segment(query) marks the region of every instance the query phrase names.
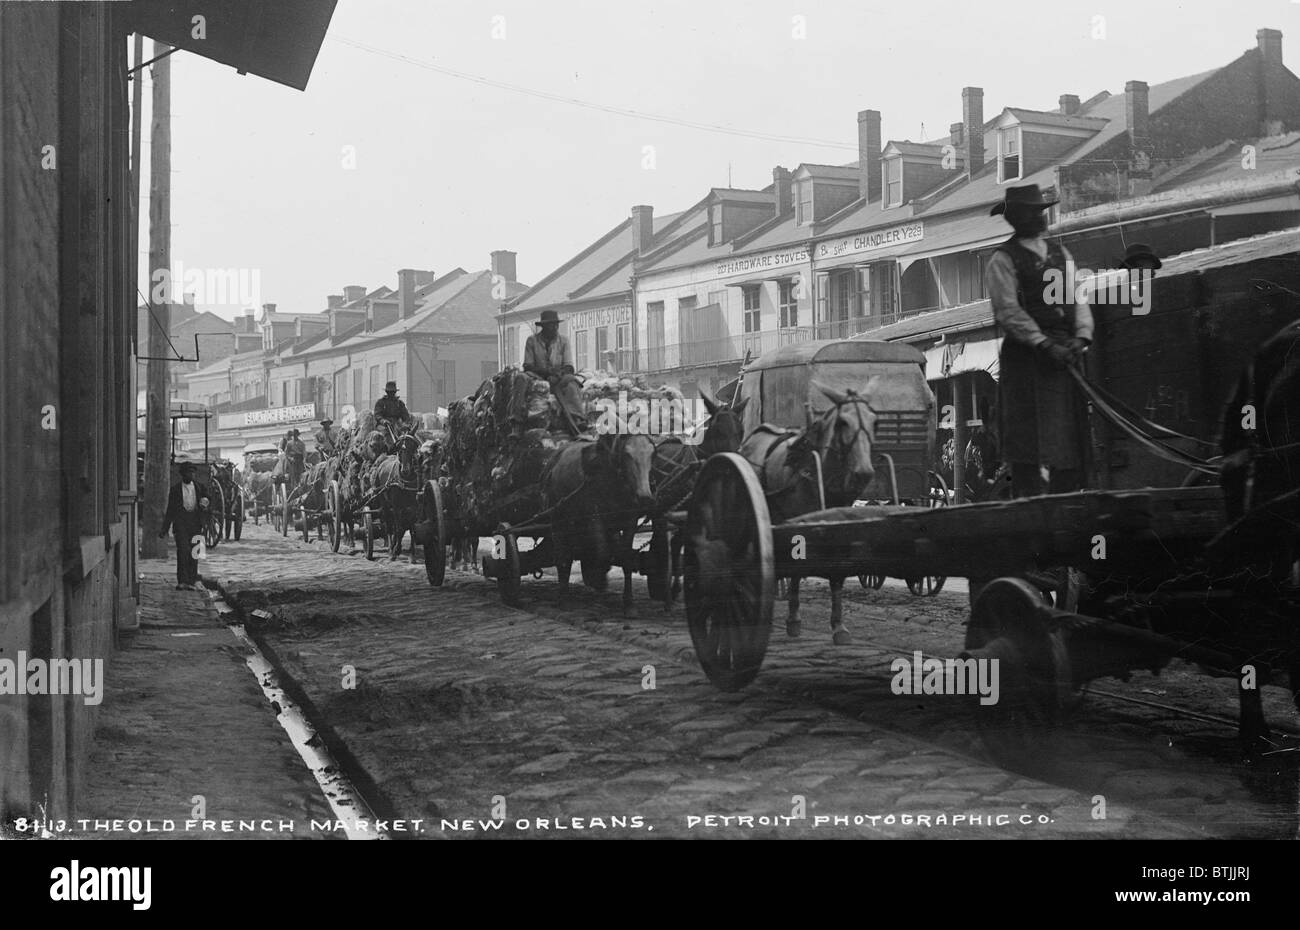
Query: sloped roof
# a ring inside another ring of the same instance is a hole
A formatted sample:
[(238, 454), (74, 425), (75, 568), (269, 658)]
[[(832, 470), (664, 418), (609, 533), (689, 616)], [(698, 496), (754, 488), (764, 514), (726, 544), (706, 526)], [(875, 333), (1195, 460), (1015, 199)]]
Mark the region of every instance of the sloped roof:
[(502, 302), (525, 293), (529, 287), (517, 282), (506, 282), (504, 299), (493, 295), (493, 274), (489, 269), (463, 277), (468, 283), (439, 304), (429, 300), (425, 305), (428, 309), (416, 314), (408, 322), (412, 324), (407, 331), (414, 333), (468, 335), (495, 335), (497, 331), (496, 315)]
[[(925, 213), (960, 210), (983, 205), (990, 206), (1003, 198), (1006, 185), (998, 183), (995, 158), (989, 158), (971, 180), (929, 206)], [(1111, 95), (1093, 105), (1086, 115), (1108, 121), (1092, 138), (1079, 140), (1081, 144), (1058, 159), (1058, 164), (1070, 164), (1082, 160), (1126, 131), (1125, 113), (1127, 93)], [(1154, 85), (1149, 88), (1148, 104), (1150, 113), (1154, 114), (1220, 70), (1216, 69)], [(1055, 183), (1053, 167), (1049, 166), (1014, 182), (1018, 185), (1035, 184), (1045, 188)]]
[[(1153, 187), (1157, 191), (1190, 186), (1251, 179), (1274, 172), (1300, 167), (1300, 130), (1276, 136), (1226, 143), (1218, 148), (1216, 152), (1193, 167), (1177, 174), (1169, 171), (1169, 180), (1159, 179)], [(1242, 164), (1242, 147), (1249, 144), (1255, 146), (1255, 168), (1246, 170)]]
[[(614, 293), (627, 289), (627, 279), (632, 273), (632, 227), (630, 218), (624, 220), (582, 251), (534, 285), (511, 310), (531, 309), (536, 310), (570, 300), (569, 295), (591, 285), (595, 281), (615, 282), (610, 287)], [(657, 238), (684, 215), (684, 212), (653, 217), (653, 232)], [(605, 291), (598, 290), (582, 296), (601, 296)], [(626, 274), (618, 274), (625, 267)]]

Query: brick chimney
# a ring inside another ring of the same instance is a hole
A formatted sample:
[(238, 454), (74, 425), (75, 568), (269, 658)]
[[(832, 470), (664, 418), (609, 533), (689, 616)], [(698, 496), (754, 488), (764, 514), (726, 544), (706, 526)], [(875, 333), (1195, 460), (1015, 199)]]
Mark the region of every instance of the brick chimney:
[(642, 256), (650, 250), (653, 240), (653, 207), (646, 205), (636, 205), (631, 208), (631, 217), (633, 249), (636, 256)]
[(417, 289), (428, 285), (432, 283), (436, 280), (437, 276), (436, 272), (429, 270), (416, 270), (415, 275), (415, 286)]
[(1270, 63), (1282, 64), (1282, 34), (1279, 30), (1268, 28), (1262, 28), (1257, 31), (1257, 46), (1264, 60)]
[(1126, 127), (1131, 143), (1138, 148), (1144, 148), (1149, 137), (1149, 87), (1145, 81), (1131, 80), (1126, 83), (1125, 88), (1126, 97), (1125, 106)]
[(343, 289), (346, 303), (350, 303), (362, 299), (366, 293), (366, 288), (363, 286), (357, 286), (347, 286)]
[(506, 250), (495, 250), (490, 253), (491, 263), (491, 270), (494, 280), (498, 276), (511, 283), (515, 283), (517, 279), (516, 274), (516, 262), (517, 252)]
[(415, 313), (415, 280), (418, 272), (413, 269), (400, 269), (398, 273), (398, 315), (400, 319), (408, 319)]
[(1258, 98), (1260, 133), (1266, 136), (1279, 134), (1283, 128), (1279, 106), (1291, 92), (1287, 73), (1282, 62), (1282, 34), (1279, 30), (1266, 28), (1257, 31), (1257, 44), (1259, 53)]
[(959, 153), (963, 152), (965, 137), (964, 130), (966, 125), (961, 122), (951, 123), (949, 128), (950, 140), (950, 144), (957, 148)]
[(983, 89), (978, 87), (964, 87), (962, 92), (965, 151), (968, 175), (972, 175), (980, 170), (985, 160), (983, 102)]
[(1059, 105), (1062, 115), (1071, 116), (1078, 114), (1081, 105), (1080, 99), (1077, 95), (1069, 94), (1064, 94), (1059, 97)]
[(261, 306), (265, 314), (271, 314), (275, 313), (277, 304), (273, 303), (265, 303)]
[(773, 193), (775, 208), (775, 216), (783, 216), (792, 212), (793, 208), (791, 188), (792, 184), (791, 180), (792, 176), (790, 170), (777, 165), (772, 171), (773, 183)]
[(327, 309), (335, 309), (342, 306), (345, 301), (344, 295), (340, 294), (327, 296)]
[(882, 148), (881, 139), (881, 113), (875, 110), (864, 110), (858, 112), (859, 182), (859, 195), (867, 201), (880, 200), (882, 186), (880, 156)]

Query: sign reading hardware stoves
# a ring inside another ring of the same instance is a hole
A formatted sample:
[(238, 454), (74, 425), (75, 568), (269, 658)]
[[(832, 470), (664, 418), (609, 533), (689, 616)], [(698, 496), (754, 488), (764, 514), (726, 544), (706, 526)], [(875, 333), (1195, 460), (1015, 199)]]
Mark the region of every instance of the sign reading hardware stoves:
[(805, 263), (810, 259), (807, 247), (797, 246), (789, 249), (730, 259), (717, 263), (715, 277), (720, 278), (749, 273), (773, 271)]

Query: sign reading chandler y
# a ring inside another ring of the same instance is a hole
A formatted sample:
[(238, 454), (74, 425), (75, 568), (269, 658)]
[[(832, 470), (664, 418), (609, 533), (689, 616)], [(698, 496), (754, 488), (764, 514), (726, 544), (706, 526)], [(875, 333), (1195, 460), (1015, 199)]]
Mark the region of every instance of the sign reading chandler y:
[(816, 247), (816, 258), (820, 260), (831, 259), (844, 255), (855, 254), (923, 240), (923, 223), (917, 222), (888, 228), (866, 232), (818, 243)]

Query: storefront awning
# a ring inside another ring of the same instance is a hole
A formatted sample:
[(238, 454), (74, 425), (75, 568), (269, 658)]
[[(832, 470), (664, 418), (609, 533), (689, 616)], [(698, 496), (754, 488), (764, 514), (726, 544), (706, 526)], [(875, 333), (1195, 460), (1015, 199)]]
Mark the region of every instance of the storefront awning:
[(1209, 211), (1214, 217), (1300, 211), (1300, 194), (1293, 193), (1286, 195), (1244, 203), (1238, 203), (1216, 208)]
[(925, 351), (927, 380), (935, 380), (973, 371), (986, 371), (996, 379), (1000, 371), (999, 364), (1000, 338), (966, 341), (947, 341)]
[(241, 73), (249, 73), (304, 91), (334, 11), (337, 0), (135, 0), (131, 5), (131, 28), (145, 36), (195, 54), (231, 66)]

